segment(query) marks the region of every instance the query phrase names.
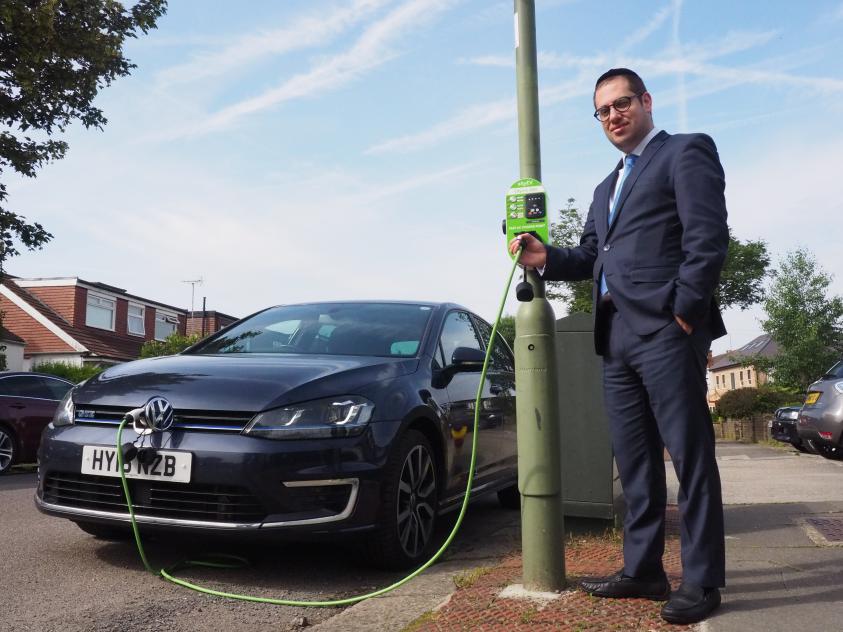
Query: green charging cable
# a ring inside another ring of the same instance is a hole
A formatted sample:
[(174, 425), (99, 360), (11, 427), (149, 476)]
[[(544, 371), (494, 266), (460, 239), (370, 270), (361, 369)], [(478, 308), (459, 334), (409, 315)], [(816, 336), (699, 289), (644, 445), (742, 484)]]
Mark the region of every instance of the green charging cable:
[(123, 455), (120, 448), (122, 432), (127, 422), (123, 420), (117, 429), (117, 458), (122, 486), (126, 499), (133, 533), (138, 552), (146, 570), (176, 584), (195, 591), (215, 596), (244, 601), (299, 607), (334, 607), (354, 604), (375, 597), (383, 595), (402, 586), (422, 573), (437, 561), (454, 540), (466, 513), (471, 492), (475, 467), (479, 424), (480, 401), (495, 338), (508, 293), (521, 253), (520, 248), (515, 256), (514, 260), (493, 326), (482, 369), (481, 376), (475, 403), (475, 412), (473, 426), (471, 455), (466, 492), (455, 525), (445, 541), (429, 560), (409, 575), (390, 585), (372, 592), (342, 599), (326, 601), (308, 601), (270, 598), (239, 594), (209, 589), (175, 577), (170, 573), (180, 568), (195, 567), (230, 568), (247, 564), (247, 560), (239, 556), (227, 555), (215, 555), (215, 560), (187, 560), (167, 569), (154, 570), (149, 563), (140, 537), (124, 469)]

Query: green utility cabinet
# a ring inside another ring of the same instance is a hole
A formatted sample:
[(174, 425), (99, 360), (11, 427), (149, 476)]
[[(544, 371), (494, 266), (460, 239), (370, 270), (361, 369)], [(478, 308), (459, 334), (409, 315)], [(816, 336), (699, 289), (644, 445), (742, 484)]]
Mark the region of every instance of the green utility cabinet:
[(620, 487), (614, 466), (607, 421), (603, 400), (602, 377), (602, 359), (594, 353), (592, 314), (575, 313), (556, 321), (556, 348), (559, 385), (558, 389), (562, 450), (562, 485), (565, 516), (605, 519), (617, 524), (620, 500)]

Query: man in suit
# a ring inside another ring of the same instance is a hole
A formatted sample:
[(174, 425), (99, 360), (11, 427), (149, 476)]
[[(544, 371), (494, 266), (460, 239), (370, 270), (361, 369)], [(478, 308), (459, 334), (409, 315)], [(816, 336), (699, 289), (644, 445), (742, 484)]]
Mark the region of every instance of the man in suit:
[[(512, 253), (522, 246), (521, 264), (536, 268), (544, 280), (594, 279), (595, 349), (603, 358), (604, 395), (613, 448), (627, 505), (624, 527), (624, 567), (613, 576), (583, 580), (582, 587), (599, 597), (668, 599), (661, 616), (671, 623), (699, 622), (720, 604), (719, 588), (725, 585), (724, 531), (720, 481), (715, 455), (714, 435), (706, 400), (706, 358), (711, 341), (726, 332), (713, 296), (727, 252), (728, 242), (723, 172), (713, 140), (704, 134), (670, 134), (653, 127), (652, 98), (638, 74), (624, 68), (607, 71), (597, 80), (594, 95), (595, 114), (608, 140), (625, 155), (615, 168), (596, 188), (579, 246), (570, 249), (548, 246), (526, 233), (510, 243)], [(666, 494), (664, 447), (668, 450), (680, 484), (682, 585), (672, 594), (662, 566)]]

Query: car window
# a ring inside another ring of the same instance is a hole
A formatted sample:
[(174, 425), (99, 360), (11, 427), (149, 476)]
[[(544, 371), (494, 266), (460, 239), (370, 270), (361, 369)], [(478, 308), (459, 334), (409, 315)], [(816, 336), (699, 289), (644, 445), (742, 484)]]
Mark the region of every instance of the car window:
[(450, 364), (454, 350), (459, 347), (474, 348), (483, 351), (483, 346), (480, 337), (473, 324), (469, 314), (462, 311), (454, 311), (447, 314), (440, 337), (440, 342), (446, 363)]
[(39, 376), (14, 376), (0, 379), (0, 395), (52, 399), (53, 397), (52, 393), (42, 381)]
[(843, 377), (843, 361), (838, 362), (829, 369), (824, 376), (827, 379), (834, 379)]
[(50, 393), (49, 398), (56, 400), (61, 400), (67, 392), (73, 385), (61, 380), (42, 376), (40, 379), (48, 392)]
[(281, 353), (413, 357), (418, 353), (433, 307), (427, 305), (388, 303), (327, 303), (272, 308), (247, 319), (237, 325), (190, 350), (188, 354), (270, 353)]
[[(492, 351), (491, 364), (494, 369), (500, 371), (514, 372), (514, 360), (508, 346), (500, 334), (496, 332), (496, 342)], [(481, 332), (485, 346), (488, 342), (492, 329), (490, 325), (478, 318), (476, 323)]]

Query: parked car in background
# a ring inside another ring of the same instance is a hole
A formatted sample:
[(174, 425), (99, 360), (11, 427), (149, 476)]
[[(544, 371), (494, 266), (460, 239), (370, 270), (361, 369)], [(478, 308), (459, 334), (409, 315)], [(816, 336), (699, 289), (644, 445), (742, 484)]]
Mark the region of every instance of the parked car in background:
[(16, 463), (34, 462), (42, 432), (52, 419), (59, 402), (72, 387), (73, 383), (51, 375), (27, 372), (0, 373), (0, 474), (6, 473)]
[(843, 361), (839, 361), (833, 366), (818, 380), (809, 386), (805, 401), (800, 413), (797, 426), (799, 437), (824, 457), (836, 460), (843, 460), (843, 378)]
[(770, 432), (773, 439), (790, 444), (799, 451), (809, 453), (814, 452), (803, 441), (798, 435), (797, 422), (801, 406), (786, 406), (777, 409), (769, 423)]
[[(476, 315), (454, 304), (369, 302), (343, 302), (272, 307), (236, 323), (177, 355), (141, 360), (112, 367), (68, 393), (42, 440), (36, 504), (45, 513), (70, 519), (86, 532), (105, 538), (127, 536), (129, 517), (116, 462), (116, 429), (126, 414), (138, 408), (172, 426), (146, 435), (143, 426), (126, 428), (122, 440), (146, 451), (132, 460), (127, 475), (140, 529), (187, 533), (230, 534), (296, 538), (342, 534), (362, 538), (368, 560), (385, 567), (412, 567), (428, 558), (438, 516), (460, 505), (466, 486), (471, 452), (475, 399), (492, 328)], [(476, 477), (472, 493), (497, 492), (503, 505), (518, 507), (513, 352), (498, 334), (481, 397)]]

